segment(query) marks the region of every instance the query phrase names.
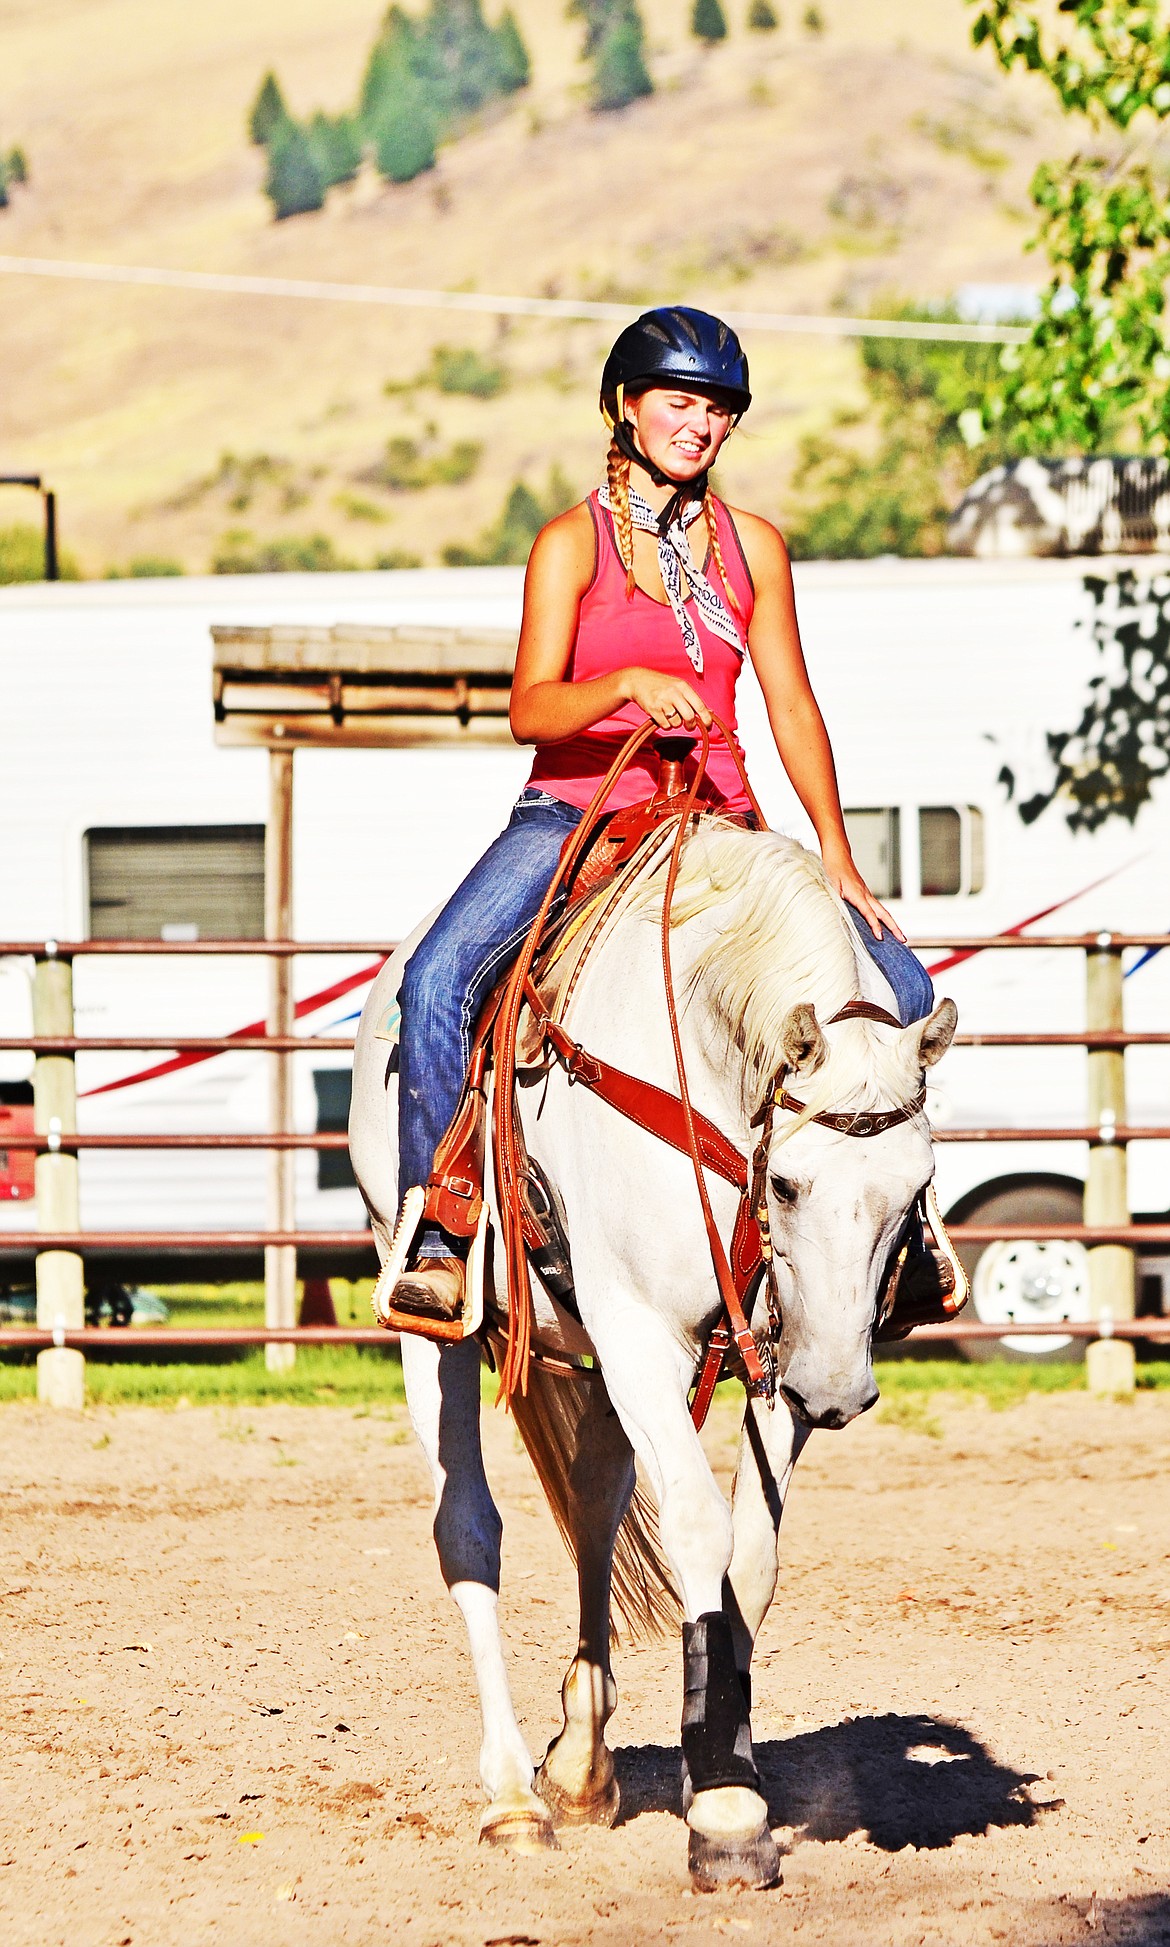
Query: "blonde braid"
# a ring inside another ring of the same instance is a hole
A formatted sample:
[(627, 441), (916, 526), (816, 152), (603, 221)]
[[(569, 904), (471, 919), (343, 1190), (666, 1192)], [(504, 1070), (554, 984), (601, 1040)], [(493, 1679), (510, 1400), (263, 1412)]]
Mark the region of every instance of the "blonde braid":
[(633, 561), (634, 539), (629, 493), (630, 485), (631, 462), (613, 439), (607, 453), (607, 473), (612, 515), (619, 556), (626, 569), (626, 596), (628, 601), (632, 601), (636, 588)]
[(742, 618), (743, 611), (729, 580), (718, 532), (714, 498), (709, 489), (703, 498), (702, 508), (711, 549), (723, 586), (734, 612)]

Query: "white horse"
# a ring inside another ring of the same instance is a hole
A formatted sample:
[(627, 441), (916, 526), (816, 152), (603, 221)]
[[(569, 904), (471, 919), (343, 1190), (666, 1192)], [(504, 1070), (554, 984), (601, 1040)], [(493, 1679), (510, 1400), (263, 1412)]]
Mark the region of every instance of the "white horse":
[[(791, 1471), (812, 1427), (842, 1427), (877, 1401), (871, 1342), (883, 1271), (934, 1164), (923, 1113), (861, 1141), (809, 1120), (819, 1110), (864, 1110), (909, 1104), (955, 1032), (953, 1002), (904, 1031), (858, 1018), (820, 1026), (858, 995), (890, 1007), (892, 996), (815, 859), (789, 839), (712, 822), (687, 839), (673, 909), (672, 949), (692, 1103), (750, 1157), (752, 1117), (782, 1062), (805, 1113), (778, 1113), (769, 1158), (768, 1199), (782, 1314), (775, 1398), (748, 1400), (731, 1507), (715, 1482), (687, 1408), (698, 1359), (721, 1309), (691, 1163), (563, 1074), (521, 1072), (524, 1139), (558, 1196), (570, 1240), (579, 1322), (533, 1279), (534, 1348), (575, 1359), (590, 1354), (597, 1364), (568, 1379), (535, 1362), (514, 1416), (579, 1570), (580, 1645), (563, 1683), (564, 1724), (536, 1773), (511, 1701), (497, 1611), (502, 1525), (484, 1474), (480, 1441), (480, 1345), (402, 1338), (408, 1410), (434, 1476), (436, 1543), (445, 1580), (466, 1622), (482, 1711), (483, 1840), (524, 1850), (555, 1845), (553, 1821), (614, 1821), (619, 1793), (603, 1733), (618, 1700), (610, 1664), (611, 1590), (635, 1631), (682, 1607), (684, 1647), (683, 1774), (691, 1869), (696, 1885), (774, 1883), (779, 1864), (750, 1750), (751, 1648), (776, 1588), (778, 1528)], [(661, 866), (594, 949), (572, 999), (570, 1031), (589, 1052), (675, 1093), (677, 1086), (660, 962)], [(384, 1259), (398, 1212), (396, 1062), (378, 1028), (393, 1005), (405, 961), (425, 926), (395, 954), (374, 983), (357, 1035), (350, 1133), (353, 1161)], [(709, 1197), (728, 1241), (738, 1192), (712, 1175)], [(753, 1329), (767, 1330), (764, 1302), (757, 1298)]]

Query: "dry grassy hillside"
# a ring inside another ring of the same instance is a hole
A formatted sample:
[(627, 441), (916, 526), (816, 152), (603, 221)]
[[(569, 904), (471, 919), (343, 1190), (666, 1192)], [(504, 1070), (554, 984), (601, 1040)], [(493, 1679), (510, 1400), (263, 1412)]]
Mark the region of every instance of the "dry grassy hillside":
[[(685, 32), (691, 0), (643, 0), (657, 94), (618, 115), (591, 116), (583, 102), (578, 30), (557, 0), (512, 0), (533, 57), (534, 85), (443, 152), (436, 172), (396, 189), (367, 174), (314, 214), (274, 224), (262, 192), (263, 156), (246, 142), (244, 116), (264, 68), (275, 65), (295, 113), (351, 101), (381, 8), (373, 0), (0, 0), (0, 144), (22, 143), (33, 177), (0, 214), (0, 252), (394, 284), (693, 302), (794, 311), (864, 308), (887, 292), (931, 300), (967, 281), (1037, 279), (1040, 267), (1021, 253), (1031, 223), (1025, 188), (1036, 159), (1068, 139), (1039, 94), (1006, 82), (967, 45), (968, 9), (958, 0), (825, 0), (826, 33), (810, 36), (790, 0), (778, 34), (746, 33), (747, 0), (726, 0), (732, 36), (707, 54)], [(59, 488), (64, 535), (89, 573), (152, 554), (204, 570), (231, 528), (262, 536), (324, 533), (353, 561), (404, 550), (434, 560), (442, 543), (475, 540), (518, 477), (542, 489), (556, 460), (576, 489), (592, 484), (601, 447), (593, 393), (607, 332), (593, 325), (520, 324), (268, 299), (0, 278), (0, 470), (38, 468)], [(723, 466), (724, 488), (780, 515), (794, 440), (856, 391), (856, 353), (830, 340), (760, 336), (750, 347), (760, 402)], [(491, 400), (443, 394), (426, 377), (436, 342), (475, 347), (507, 370), (509, 385)], [(457, 441), (483, 449), (462, 482), (396, 487), (377, 477), (388, 439), (411, 441), (418, 476), (441, 472)], [(0, 526), (29, 510), (5, 494)]]

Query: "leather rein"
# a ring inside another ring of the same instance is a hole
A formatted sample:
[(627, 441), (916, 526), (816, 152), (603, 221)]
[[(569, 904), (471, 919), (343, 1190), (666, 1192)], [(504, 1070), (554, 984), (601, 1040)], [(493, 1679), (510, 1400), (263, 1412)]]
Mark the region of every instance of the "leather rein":
[[(516, 1040), (521, 1011), (528, 1003), (544, 1041), (574, 1083), (581, 1083), (626, 1117), (691, 1158), (723, 1315), (709, 1337), (691, 1407), (693, 1421), (701, 1427), (725, 1362), (734, 1349), (742, 1363), (747, 1389), (756, 1397), (771, 1398), (776, 1384), (769, 1339), (778, 1335), (781, 1323), (767, 1208), (767, 1163), (777, 1109), (807, 1115), (806, 1105), (786, 1089), (787, 1064), (772, 1077), (752, 1127), (763, 1126), (749, 1166), (739, 1150), (691, 1103), (677, 1010), (670, 941), (672, 904), (684, 845), (695, 811), (710, 752), (710, 732), (700, 724), (700, 756), (691, 785), (672, 802), (671, 816), (677, 816), (663, 896), (661, 945), (664, 985), (678, 1084), (677, 1095), (625, 1072), (584, 1050), (548, 1012), (530, 976), (542, 933), (556, 897), (593, 840), (595, 822), (629, 761), (660, 732), (650, 719), (627, 739), (562, 853), (558, 867), (505, 986), (497, 1022), (493, 1128), (498, 1210), (507, 1271), (509, 1335), (501, 1372), (501, 1396), (525, 1390), (531, 1350), (531, 1300), (524, 1236), (523, 1184), (526, 1168), (512, 1114), (516, 1077)], [(906, 1104), (884, 1111), (814, 1111), (807, 1119), (858, 1139), (880, 1134), (910, 1119), (924, 1106), (925, 1088)], [(705, 1174), (708, 1168), (738, 1189), (740, 1198), (728, 1256), (712, 1210)], [(767, 1280), (770, 1333), (762, 1349), (745, 1315), (745, 1299), (762, 1266)], [(827, 1024), (863, 1018), (900, 1029), (901, 1022), (877, 1004), (858, 998), (848, 1001)], [(761, 828), (767, 828), (735, 744), (725, 725), (716, 717), (714, 725), (733, 758)]]

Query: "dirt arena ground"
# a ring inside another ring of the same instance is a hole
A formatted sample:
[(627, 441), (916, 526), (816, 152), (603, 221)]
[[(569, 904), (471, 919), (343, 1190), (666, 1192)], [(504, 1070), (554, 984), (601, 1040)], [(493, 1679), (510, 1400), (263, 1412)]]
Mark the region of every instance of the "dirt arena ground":
[[(1072, 1394), (1032, 1398), (1005, 1412), (936, 1402), (933, 1428), (868, 1421), (812, 1442), (798, 1472), (786, 1524), (784, 1580), (757, 1657), (757, 1750), (786, 1853), (783, 1887), (767, 1895), (691, 1895), (677, 1800), (678, 1646), (620, 1653), (615, 1733), (624, 1812), (616, 1830), (567, 1833), (559, 1854), (515, 1861), (477, 1848), (477, 1720), (457, 1617), (438, 1580), (424, 1470), (403, 1417), (333, 1408), (98, 1410), (73, 1420), (17, 1404), (0, 1410), (0, 1690), (0, 1936), (8, 1947), (158, 1947), (207, 1941), (262, 1947), (393, 1941), (404, 1947), (569, 1947), (573, 1942), (811, 1942), (888, 1947), (1047, 1947), (1083, 1941), (1170, 1942), (1170, 1684), (1170, 1396), (1116, 1406)], [(573, 1647), (571, 1573), (509, 1423), (486, 1414), (490, 1461), (506, 1523), (506, 1612), (516, 1695), (534, 1751), (554, 1731), (558, 1680)], [(713, 1414), (711, 1452), (728, 1469), (734, 1431), (730, 1401)]]

